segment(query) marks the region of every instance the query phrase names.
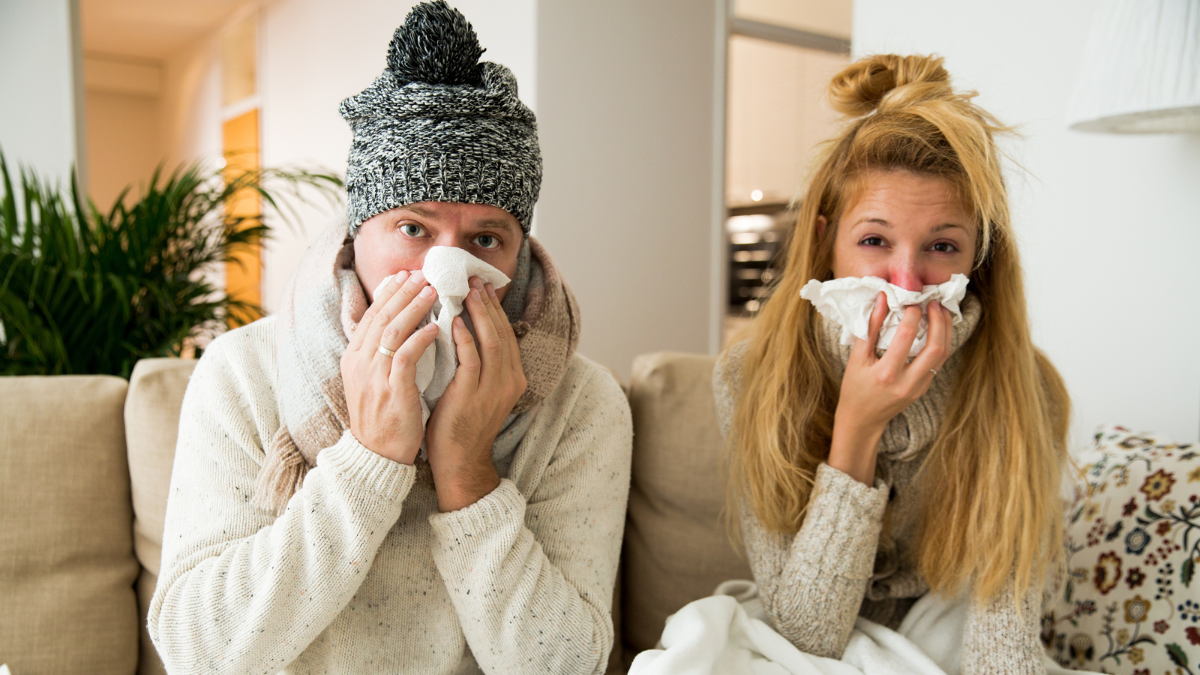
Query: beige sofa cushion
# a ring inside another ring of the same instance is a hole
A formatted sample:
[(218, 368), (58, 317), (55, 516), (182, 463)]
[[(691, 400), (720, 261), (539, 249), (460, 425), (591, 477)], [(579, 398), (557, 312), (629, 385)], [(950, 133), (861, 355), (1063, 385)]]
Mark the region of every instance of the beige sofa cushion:
[(622, 560), (622, 630), (626, 662), (638, 652), (656, 646), (668, 617), (690, 601), (710, 595), (719, 583), (730, 578), (753, 578), (743, 553), (732, 544), (723, 517), (725, 502), (725, 476), (723, 442), (718, 425), (712, 391), (714, 357), (663, 352), (640, 356), (634, 361), (630, 389), (630, 399), (635, 430), (631, 489)]
[(196, 361), (164, 358), (142, 360), (137, 363), (131, 377), (124, 409), (129, 468), (132, 484), (134, 546), (137, 558), (143, 568), (137, 583), (141, 630), (139, 675), (156, 675), (166, 672), (146, 630), (146, 615), (160, 569), (165, 514), (183, 396)]
[(0, 512), (3, 516), (0, 539), (0, 657), (18, 675), (49, 673), (135, 673), (138, 656), (138, 607), (133, 586), (139, 572), (132, 545), (130, 491), (122, 411), (128, 384), (123, 379), (104, 376), (0, 377)]

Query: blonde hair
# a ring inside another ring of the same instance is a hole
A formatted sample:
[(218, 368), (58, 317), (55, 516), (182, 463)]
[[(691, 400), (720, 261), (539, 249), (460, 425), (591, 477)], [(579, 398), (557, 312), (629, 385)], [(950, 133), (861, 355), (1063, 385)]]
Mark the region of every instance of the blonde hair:
[[(1061, 508), (1058, 491), (1065, 461), (1070, 401), (1059, 374), (1031, 340), (1022, 276), (995, 134), (1010, 130), (972, 102), (975, 92), (955, 93), (940, 57), (882, 55), (862, 59), (839, 72), (829, 85), (833, 107), (851, 118), (840, 133), (823, 145), (807, 183), (784, 271), (748, 334), (749, 340), (732, 428), (731, 485), (733, 496), (746, 499), (761, 523), (773, 530), (794, 534), (803, 522), (818, 465), (828, 457), (840, 385), (822, 348), (816, 311), (798, 293), (808, 280), (830, 278), (837, 219), (858, 197), (868, 170), (902, 170), (946, 178), (957, 190), (978, 226), (978, 245), (970, 286), (983, 307), (980, 321), (962, 351), (962, 359), (941, 428), (917, 479), (927, 488), (914, 555), (919, 569), (934, 590), (955, 594), (969, 583), (974, 597), (981, 600), (997, 597), (1012, 577), (1019, 598), (1042, 579), (1061, 547)], [(823, 215), (830, 224), (821, 231), (816, 222)]]

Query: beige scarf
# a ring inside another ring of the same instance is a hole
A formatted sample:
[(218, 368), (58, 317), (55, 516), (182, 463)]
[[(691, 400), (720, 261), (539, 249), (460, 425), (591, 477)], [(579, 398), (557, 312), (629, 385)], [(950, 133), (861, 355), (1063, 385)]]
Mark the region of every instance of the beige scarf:
[[(282, 424), (266, 449), (266, 457), (259, 471), (253, 504), (280, 515), (323, 449), (334, 445), (350, 425), (339, 364), (350, 336), (367, 308), (366, 297), (354, 268), (354, 248), (344, 223), (334, 223), (308, 250), (285, 288), (277, 321), (278, 402)], [(502, 304), (516, 335), (528, 387), (514, 408), (492, 449), (496, 459), (512, 452), (523, 437), (540, 402), (559, 384), (576, 349), (581, 324), (577, 302), (543, 247), (534, 238), (527, 238), (519, 255), (517, 272)]]

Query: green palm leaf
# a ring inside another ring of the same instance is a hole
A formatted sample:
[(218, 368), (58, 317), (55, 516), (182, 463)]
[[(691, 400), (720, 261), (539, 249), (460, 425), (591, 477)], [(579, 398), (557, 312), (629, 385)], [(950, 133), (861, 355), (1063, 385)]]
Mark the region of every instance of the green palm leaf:
[(109, 374), (128, 377), (138, 358), (180, 355), (184, 340), (221, 327), (230, 319), (245, 323), (263, 315), (262, 308), (228, 297), (205, 279), (204, 273), (220, 264), (236, 263), (239, 254), (269, 237), (273, 229), (262, 217), (237, 217), (225, 213), (224, 204), (243, 189), (257, 193), (270, 219), (294, 223), (295, 203), (309, 201), (314, 195), (336, 203), (343, 183), (335, 176), (321, 173), (268, 169), (246, 172), (226, 182), (219, 171), (207, 170), (197, 164), (179, 167), (167, 174), (157, 168), (142, 196), (126, 204), (127, 188), (107, 213), (79, 200), (77, 185), (64, 192), (25, 169), (15, 178), (0, 151), (0, 349), (0, 374)]

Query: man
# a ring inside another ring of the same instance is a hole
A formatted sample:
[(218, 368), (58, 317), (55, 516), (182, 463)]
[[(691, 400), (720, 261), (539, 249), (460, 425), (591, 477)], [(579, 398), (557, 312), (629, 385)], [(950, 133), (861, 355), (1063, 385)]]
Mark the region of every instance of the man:
[[(197, 366), (185, 398), (167, 513), (162, 570), (149, 613), (149, 631), (170, 672), (600, 673), (613, 643), (610, 605), (625, 515), (632, 433), (628, 406), (617, 383), (601, 368), (574, 353), (579, 331), (578, 307), (547, 253), (528, 233), (542, 173), (533, 114), (517, 99), (515, 79), (503, 65), (477, 62), (482, 50), (466, 18), (440, 0), (415, 7), (389, 47), (388, 68), (369, 88), (341, 105), (354, 133), (348, 173), (349, 226), (332, 229), (311, 248), (289, 284), (280, 313), (215, 339)], [(433, 245), (461, 248), (513, 279), (500, 289), (474, 278), (464, 306), (474, 331), (459, 317), (451, 329), (458, 366), (424, 426), (416, 363), (438, 336), (437, 324), (423, 324), (438, 297), (420, 270)]]

